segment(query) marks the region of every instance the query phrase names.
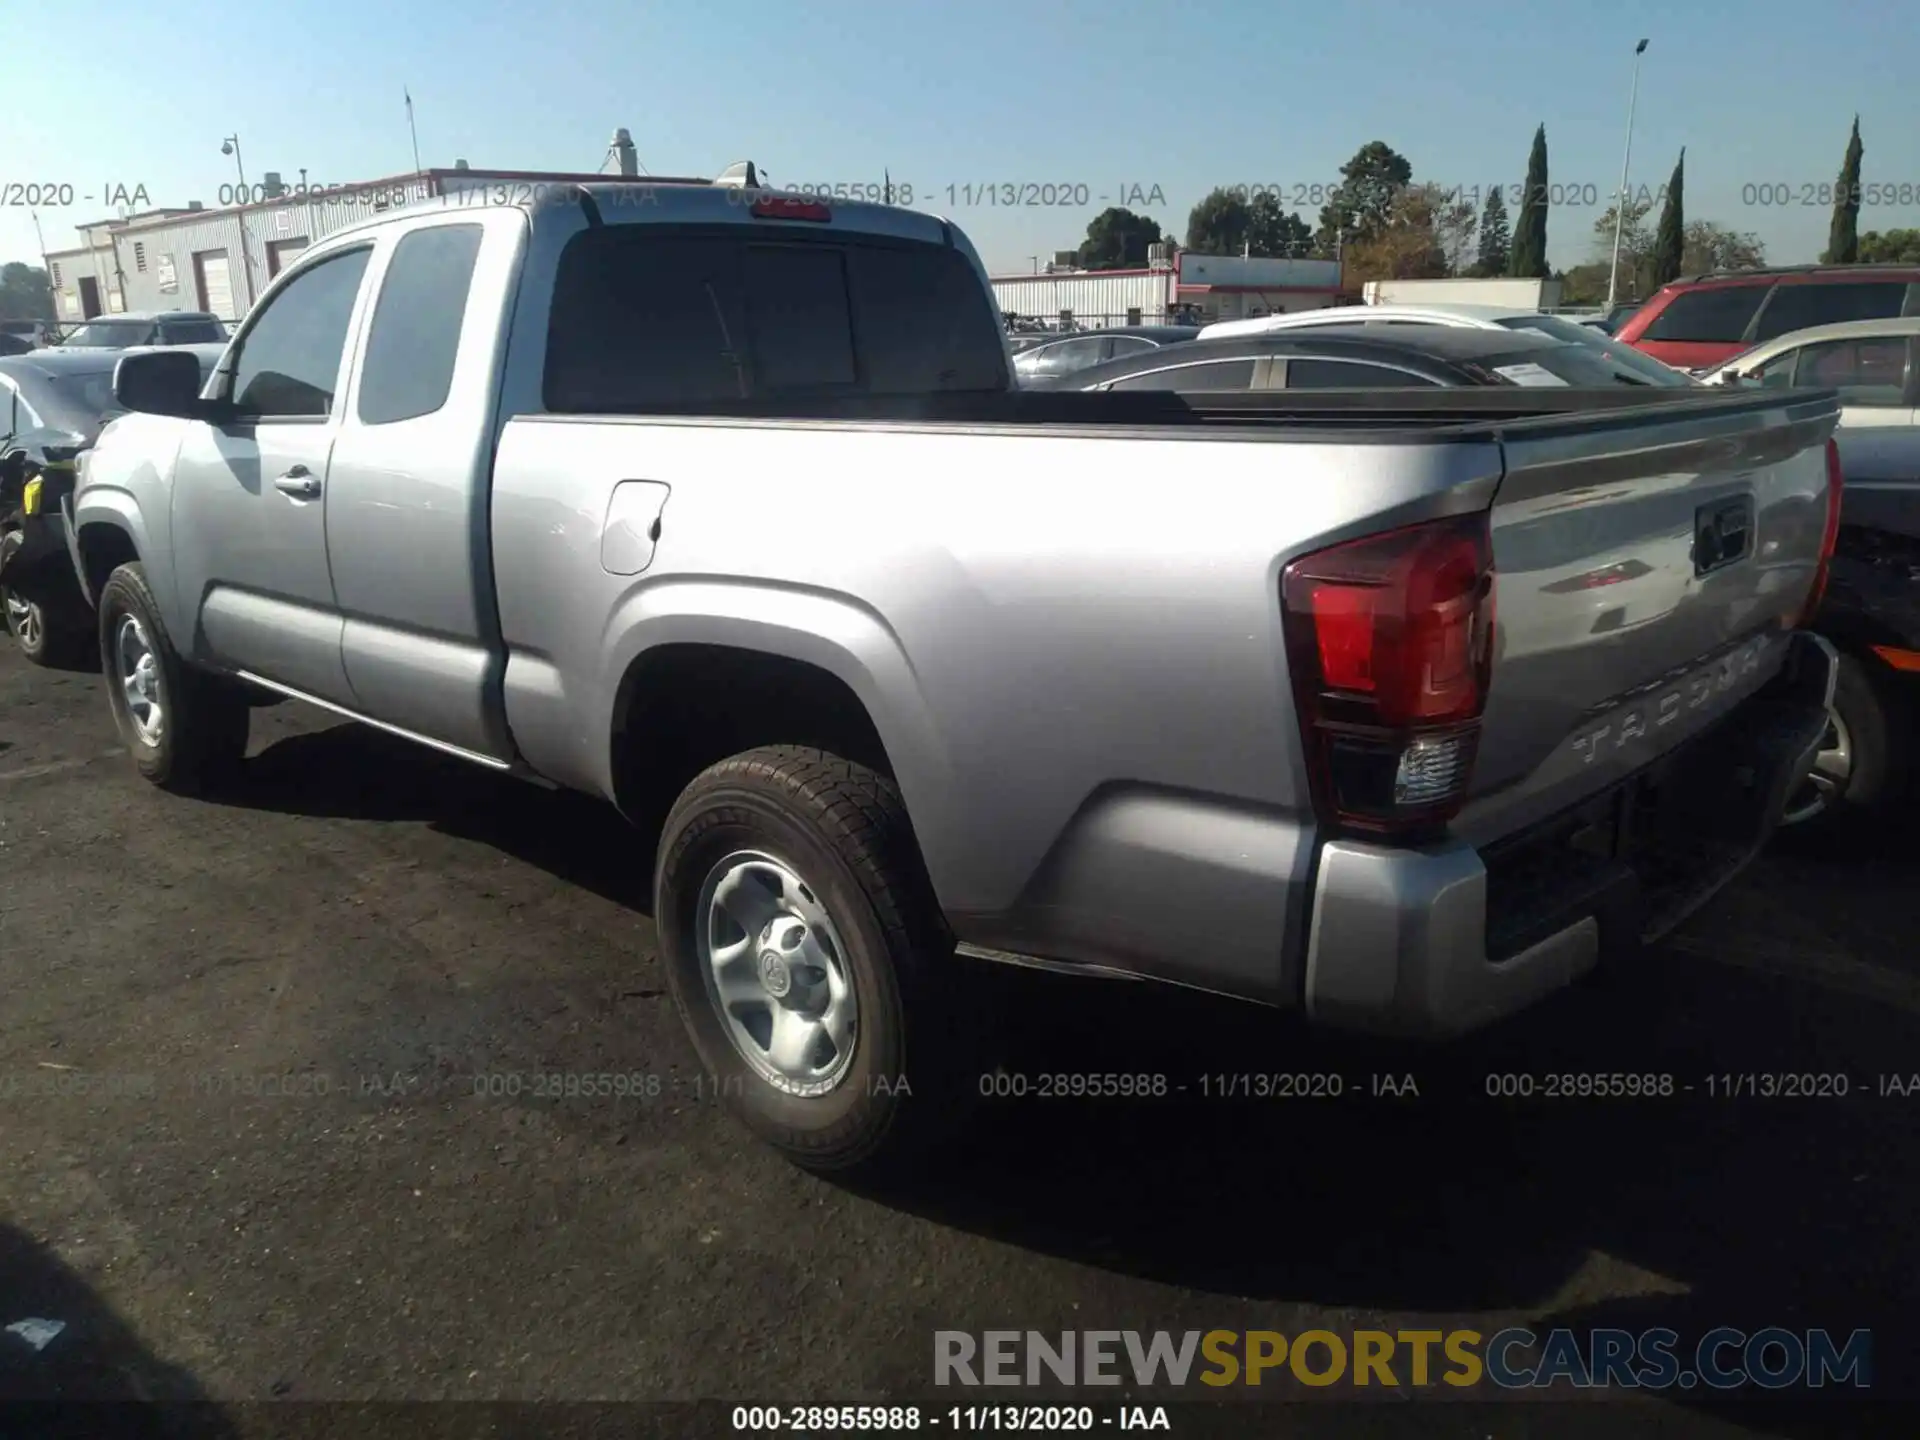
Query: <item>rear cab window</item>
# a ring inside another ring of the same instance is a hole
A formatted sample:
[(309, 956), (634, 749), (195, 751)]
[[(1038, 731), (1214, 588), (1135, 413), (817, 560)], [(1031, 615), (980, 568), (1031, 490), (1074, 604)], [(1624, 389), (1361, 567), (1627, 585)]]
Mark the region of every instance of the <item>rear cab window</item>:
[(560, 259), (549, 323), (543, 392), (552, 413), (630, 413), (665, 407), (784, 396), (903, 395), (1007, 389), (1008, 375), (999, 317), (972, 266), (960, 251), (929, 243), (847, 232), (806, 235), (742, 234), (738, 227), (616, 225), (587, 230), (571, 239)]

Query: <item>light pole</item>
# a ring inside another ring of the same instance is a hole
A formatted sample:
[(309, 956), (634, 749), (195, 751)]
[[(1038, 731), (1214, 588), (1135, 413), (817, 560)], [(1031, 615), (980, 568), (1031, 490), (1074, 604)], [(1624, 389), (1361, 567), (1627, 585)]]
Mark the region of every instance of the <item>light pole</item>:
[(1635, 48), (1621, 185), (1616, 204), (1616, 229), (1610, 266), (1607, 306), (1609, 311), (1614, 308), (1616, 301), (1619, 254), (1622, 240), (1630, 163), (1633, 122), (1637, 98), (1637, 88), (1640, 59), (1649, 44), (1648, 38), (1641, 38)]
[[(247, 291), (247, 303), (249, 308), (257, 293), (252, 275), (245, 208), (240, 208), (236, 215), (243, 268)], [(220, 153), (235, 157), (240, 186), (240, 206), (244, 207), (250, 198), (245, 177), (238, 135), (234, 134), (224, 139)], [(238, 320), (245, 313), (242, 309), (233, 319)]]

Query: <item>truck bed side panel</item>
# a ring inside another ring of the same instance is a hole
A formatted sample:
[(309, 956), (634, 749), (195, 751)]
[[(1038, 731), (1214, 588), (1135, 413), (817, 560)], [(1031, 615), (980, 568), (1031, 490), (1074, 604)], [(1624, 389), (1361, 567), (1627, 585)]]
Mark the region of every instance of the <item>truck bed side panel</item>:
[[(1498, 472), (1496, 447), (1252, 436), (1121, 436), (845, 423), (518, 419), (504, 429), (496, 466), (493, 518), (509, 722), (520, 751), (535, 768), (570, 783), (610, 790), (609, 737), (618, 683), (633, 659), (651, 645), (701, 640), (788, 655), (837, 673), (868, 706), (911, 808), (936, 889), (963, 939), (1081, 959), (1133, 958), (1165, 977), (1276, 998), (1304, 896), (1313, 832), (1279, 630), (1278, 570), (1306, 545), (1488, 503)], [(630, 479), (668, 486), (653, 562), (637, 577), (608, 574), (599, 550), (612, 487)]]

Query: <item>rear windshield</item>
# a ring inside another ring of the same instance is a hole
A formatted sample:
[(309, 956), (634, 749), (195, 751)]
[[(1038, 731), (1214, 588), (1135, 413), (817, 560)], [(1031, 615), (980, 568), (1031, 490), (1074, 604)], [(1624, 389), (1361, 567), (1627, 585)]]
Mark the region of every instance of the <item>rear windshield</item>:
[(63, 343), (76, 347), (126, 348), (147, 343), (154, 330), (153, 321), (96, 321), (84, 325), (69, 335)]
[(768, 237), (635, 226), (605, 226), (578, 234), (561, 254), (551, 311), (544, 381), (545, 406), (553, 413), (621, 413), (749, 398), (1003, 391), (1008, 385), (1000, 319), (974, 269), (960, 252), (941, 246), (864, 236)]
[(1600, 348), (1583, 344), (1568, 343), (1533, 347), (1511, 353), (1476, 356), (1468, 365), (1498, 378), (1491, 383), (1599, 388), (1656, 383), (1613, 361)]
[(1688, 375), (1610, 337), (1597, 329), (1551, 315), (1537, 314), (1505, 318), (1498, 322), (1508, 328), (1542, 333), (1571, 344), (1583, 345), (1606, 357), (1612, 365), (1649, 384), (1663, 386), (1689, 386), (1695, 383)]

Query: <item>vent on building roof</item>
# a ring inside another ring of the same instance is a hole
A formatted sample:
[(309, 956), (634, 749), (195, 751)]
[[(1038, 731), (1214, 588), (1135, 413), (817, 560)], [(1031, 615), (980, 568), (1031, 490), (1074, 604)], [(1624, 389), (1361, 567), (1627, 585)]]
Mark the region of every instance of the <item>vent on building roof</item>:
[(454, 163), (454, 169), (457, 171), (466, 171), (470, 169), (468, 161), (463, 158), (457, 158)]
[(187, 209), (191, 212), (199, 212), (204, 210), (204, 202), (195, 200), (188, 203)]
[(147, 271), (147, 263), (144, 242), (135, 242), (133, 250), (136, 272), (143, 272)]

